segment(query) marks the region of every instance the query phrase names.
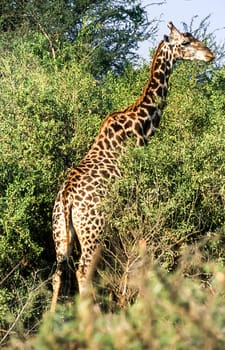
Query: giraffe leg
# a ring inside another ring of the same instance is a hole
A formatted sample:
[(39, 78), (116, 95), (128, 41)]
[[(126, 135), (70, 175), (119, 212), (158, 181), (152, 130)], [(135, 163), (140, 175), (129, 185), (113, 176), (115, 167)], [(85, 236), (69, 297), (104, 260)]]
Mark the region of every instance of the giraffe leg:
[(50, 311), (53, 312), (55, 311), (58, 298), (60, 289), (61, 287), (62, 282), (61, 278), (62, 276), (62, 272), (59, 266), (57, 266), (57, 268), (52, 278), (52, 282), (53, 290), (52, 298)]
[(104, 214), (100, 211), (98, 207), (99, 203), (99, 198), (94, 196), (95, 200), (93, 204), (93, 202), (88, 205), (84, 203), (86, 205), (80, 205), (80, 209), (75, 208), (72, 212), (72, 221), (76, 236), (79, 242), (80, 249), (80, 253), (79, 259), (78, 268), (76, 272), (76, 278), (78, 285), (80, 295), (84, 295), (91, 292), (92, 279), (98, 260), (100, 256), (101, 242), (100, 238), (102, 235), (102, 230), (104, 226)]
[(55, 273), (53, 274), (52, 281), (53, 292), (51, 306), (51, 311), (55, 310), (57, 302), (59, 295), (63, 290), (63, 295), (69, 296), (70, 292), (71, 283), (72, 277), (74, 281), (74, 272), (72, 267), (70, 267), (69, 262), (74, 246), (74, 235), (70, 227), (66, 229), (65, 211), (63, 209), (62, 202), (59, 201), (55, 203), (53, 214), (53, 237), (55, 245), (57, 265)]
[(83, 296), (87, 295), (89, 293), (91, 285), (91, 263), (91, 259), (88, 259), (87, 255), (86, 254), (82, 254), (80, 260), (77, 272), (76, 271), (77, 282), (78, 280), (79, 292), (81, 296)]
[(99, 244), (98, 245), (96, 244), (91, 250), (89, 246), (89, 248), (88, 252), (85, 252), (85, 248), (80, 258), (78, 269), (76, 273), (79, 288), (79, 292), (81, 296), (85, 296), (91, 293), (92, 279), (97, 264), (100, 257), (100, 254), (101, 248)]
[(74, 269), (71, 265), (70, 267), (69, 259), (69, 255), (67, 260), (66, 258), (66, 261), (64, 256), (62, 261), (62, 258), (60, 263), (58, 260), (57, 266), (55, 272), (52, 277), (52, 287), (53, 289), (51, 305), (51, 311), (54, 311), (56, 307), (57, 302), (59, 295), (63, 296), (63, 298), (67, 298), (72, 296), (74, 294), (76, 286), (76, 278)]

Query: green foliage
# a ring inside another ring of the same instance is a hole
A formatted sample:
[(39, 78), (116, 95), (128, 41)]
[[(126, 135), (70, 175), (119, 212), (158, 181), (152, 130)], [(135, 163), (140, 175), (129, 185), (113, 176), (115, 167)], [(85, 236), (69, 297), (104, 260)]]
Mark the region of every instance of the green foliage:
[[(215, 67), (199, 63), (179, 63), (171, 79), (168, 101), (159, 130), (145, 148), (135, 148), (132, 142), (120, 164), (124, 176), (113, 184), (104, 204), (107, 221), (104, 242), (105, 248), (102, 265), (98, 267), (97, 299), (105, 313), (100, 315), (89, 299), (76, 303), (75, 310), (60, 306), (57, 314), (44, 320), (39, 335), (25, 344), (32, 333), (37, 331), (42, 314), (48, 307), (51, 295), (48, 279), (51, 275), (55, 260), (53, 243), (51, 239), (51, 213), (55, 197), (67, 169), (79, 162), (91, 145), (99, 129), (101, 121), (107, 113), (127, 106), (138, 97), (147, 79), (148, 66), (135, 69), (129, 64), (120, 77), (109, 73), (103, 77), (100, 84), (90, 72), (90, 64), (81, 56), (73, 57), (74, 47), (78, 47), (77, 55), (89, 53), (89, 37), (94, 29), (103, 34), (103, 27), (89, 30), (85, 26), (79, 33), (79, 40), (71, 44), (67, 42), (59, 46), (55, 60), (51, 59), (48, 43), (42, 33), (24, 30), (23, 37), (7, 33), (1, 35), (0, 54), (1, 79), (0, 100), (0, 202), (1, 206), (0, 227), (0, 327), (4, 345), (8, 337), (17, 334), (10, 347), (25, 349), (37, 348), (49, 349), (78, 348), (115, 349), (123, 347), (129, 349), (163, 349), (168, 347), (182, 349), (211, 348), (224, 349), (224, 279), (225, 181), (224, 156), (225, 72), (224, 67)], [(98, 60), (92, 59), (99, 76)], [(97, 11), (104, 5), (99, 1)], [(82, 49), (87, 37), (86, 51)]]
[(40, 1), (23, 1), (17, 0), (12, 3), (3, 0), (0, 9), (0, 28), (7, 34), (7, 38), (10, 38), (9, 34), (16, 36), (26, 35), (41, 33), (44, 44), (40, 53), (41, 56), (48, 54), (54, 59), (60, 57), (63, 50), (67, 50), (67, 59), (75, 57), (80, 62), (85, 63), (89, 70), (96, 76), (101, 76), (111, 68), (118, 73), (122, 72), (128, 61), (134, 61), (138, 56), (136, 52), (139, 42), (147, 39), (155, 34), (157, 26), (157, 22), (148, 20), (146, 11), (139, 1), (127, 1), (123, 3), (120, 1), (93, 0), (77, 1), (54, 0)]
[[(83, 300), (77, 299), (75, 305), (69, 308), (59, 308), (55, 315), (46, 314), (38, 336), (25, 343), (15, 338), (10, 349), (26, 348), (26, 350), (37, 349), (49, 350), (54, 349), (119, 349), (123, 348), (130, 349), (180, 349), (184, 350), (205, 349), (215, 349), (222, 350), (225, 345), (225, 340), (223, 328), (224, 324), (224, 286), (225, 276), (218, 265), (204, 264), (204, 269), (212, 274), (210, 289), (205, 287), (194, 280), (185, 279), (180, 271), (172, 275), (167, 274), (159, 268), (152, 265), (147, 258), (145, 262), (146, 266), (139, 267), (138, 274), (133, 277), (132, 282), (139, 285), (141, 297), (125, 312), (101, 314), (89, 299)], [(188, 257), (194, 259), (197, 252)]]
[[(43, 66), (41, 61), (30, 49), (31, 44), (18, 40), (12, 43), (15, 50), (9, 54), (2, 49), (1, 64), (2, 83), (0, 93), (1, 106), (0, 119), (0, 137), (1, 141), (0, 156), (0, 192), (1, 196), (0, 239), (0, 276), (4, 280), (3, 287), (6, 300), (10, 300), (6, 307), (9, 313), (16, 310), (16, 305), (22, 294), (27, 295), (27, 289), (20, 277), (25, 275), (29, 282), (34, 269), (45, 267), (49, 264), (49, 269), (39, 270), (39, 278), (46, 278), (51, 270), (51, 265), (54, 259), (54, 250), (51, 235), (51, 214), (55, 196), (58, 190), (64, 172), (73, 162), (77, 163), (91, 145), (99, 127), (101, 120), (97, 113), (99, 102), (99, 90), (95, 80), (89, 73), (84, 71), (75, 61), (71, 61), (60, 70), (57, 65)], [(5, 314), (1, 313), (0, 321), (2, 322), (1, 329), (5, 328)], [(19, 287), (21, 293), (16, 293)], [(91, 98), (92, 104), (88, 106)], [(17, 288), (11, 287), (16, 284)]]

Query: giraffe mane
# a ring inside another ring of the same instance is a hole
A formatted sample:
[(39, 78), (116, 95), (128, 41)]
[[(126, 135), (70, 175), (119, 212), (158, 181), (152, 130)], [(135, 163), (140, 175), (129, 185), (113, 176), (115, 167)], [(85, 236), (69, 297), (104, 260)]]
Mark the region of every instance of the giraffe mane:
[(138, 107), (143, 97), (146, 93), (147, 89), (148, 91), (149, 84), (154, 74), (153, 75), (155, 67), (157, 58), (160, 51), (164, 43), (164, 39), (163, 41), (162, 39), (158, 46), (154, 54), (153, 59), (150, 66), (150, 73), (149, 77), (148, 82), (145, 86), (141, 95), (135, 103), (128, 107), (123, 110), (123, 112), (125, 112), (134, 108), (134, 107)]
[(150, 81), (152, 77), (154, 72), (155, 66), (155, 65), (157, 58), (162, 46), (163, 46), (164, 42), (164, 40), (161, 40), (161, 41), (158, 46), (156, 50), (154, 55), (153, 60), (150, 67), (150, 79), (149, 77)]

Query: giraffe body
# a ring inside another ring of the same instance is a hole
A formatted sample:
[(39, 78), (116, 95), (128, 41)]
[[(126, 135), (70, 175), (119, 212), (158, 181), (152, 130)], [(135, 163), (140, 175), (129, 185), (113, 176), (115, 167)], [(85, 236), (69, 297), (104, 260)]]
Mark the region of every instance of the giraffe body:
[(71, 169), (57, 196), (53, 212), (53, 236), (56, 250), (57, 266), (53, 279), (53, 296), (51, 309), (54, 310), (61, 287), (65, 282), (62, 277), (63, 270), (70, 268), (68, 263), (74, 248), (74, 242), (78, 239), (81, 251), (78, 268), (76, 273), (80, 294), (84, 294), (88, 284), (88, 277), (93, 261), (96, 250), (99, 244), (99, 239), (104, 230), (104, 214), (99, 208), (102, 200), (107, 194), (109, 180), (121, 176), (119, 168), (119, 161), (128, 139), (132, 135), (136, 140), (138, 146), (146, 145), (155, 128), (159, 126), (162, 110), (166, 97), (169, 77), (175, 62), (179, 59), (187, 59), (191, 60), (198, 59), (208, 62), (214, 58), (214, 54), (201, 42), (188, 33), (180, 33), (170, 21), (169, 26), (171, 31), (169, 36), (165, 36), (159, 45), (153, 58), (148, 81), (142, 94), (136, 102), (124, 110), (110, 114), (105, 119), (102, 124), (98, 135), (89, 151), (77, 167)]

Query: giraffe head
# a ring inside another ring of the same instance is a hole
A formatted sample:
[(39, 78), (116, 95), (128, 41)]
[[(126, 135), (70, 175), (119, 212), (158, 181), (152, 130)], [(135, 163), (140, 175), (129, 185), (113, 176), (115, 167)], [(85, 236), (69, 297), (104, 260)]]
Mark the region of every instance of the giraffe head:
[(165, 40), (174, 48), (174, 58), (176, 59), (197, 60), (201, 60), (205, 62), (208, 62), (214, 59), (215, 56), (212, 51), (190, 33), (182, 33), (174, 26), (172, 22), (168, 22), (168, 26), (171, 32), (169, 36), (165, 36)]

